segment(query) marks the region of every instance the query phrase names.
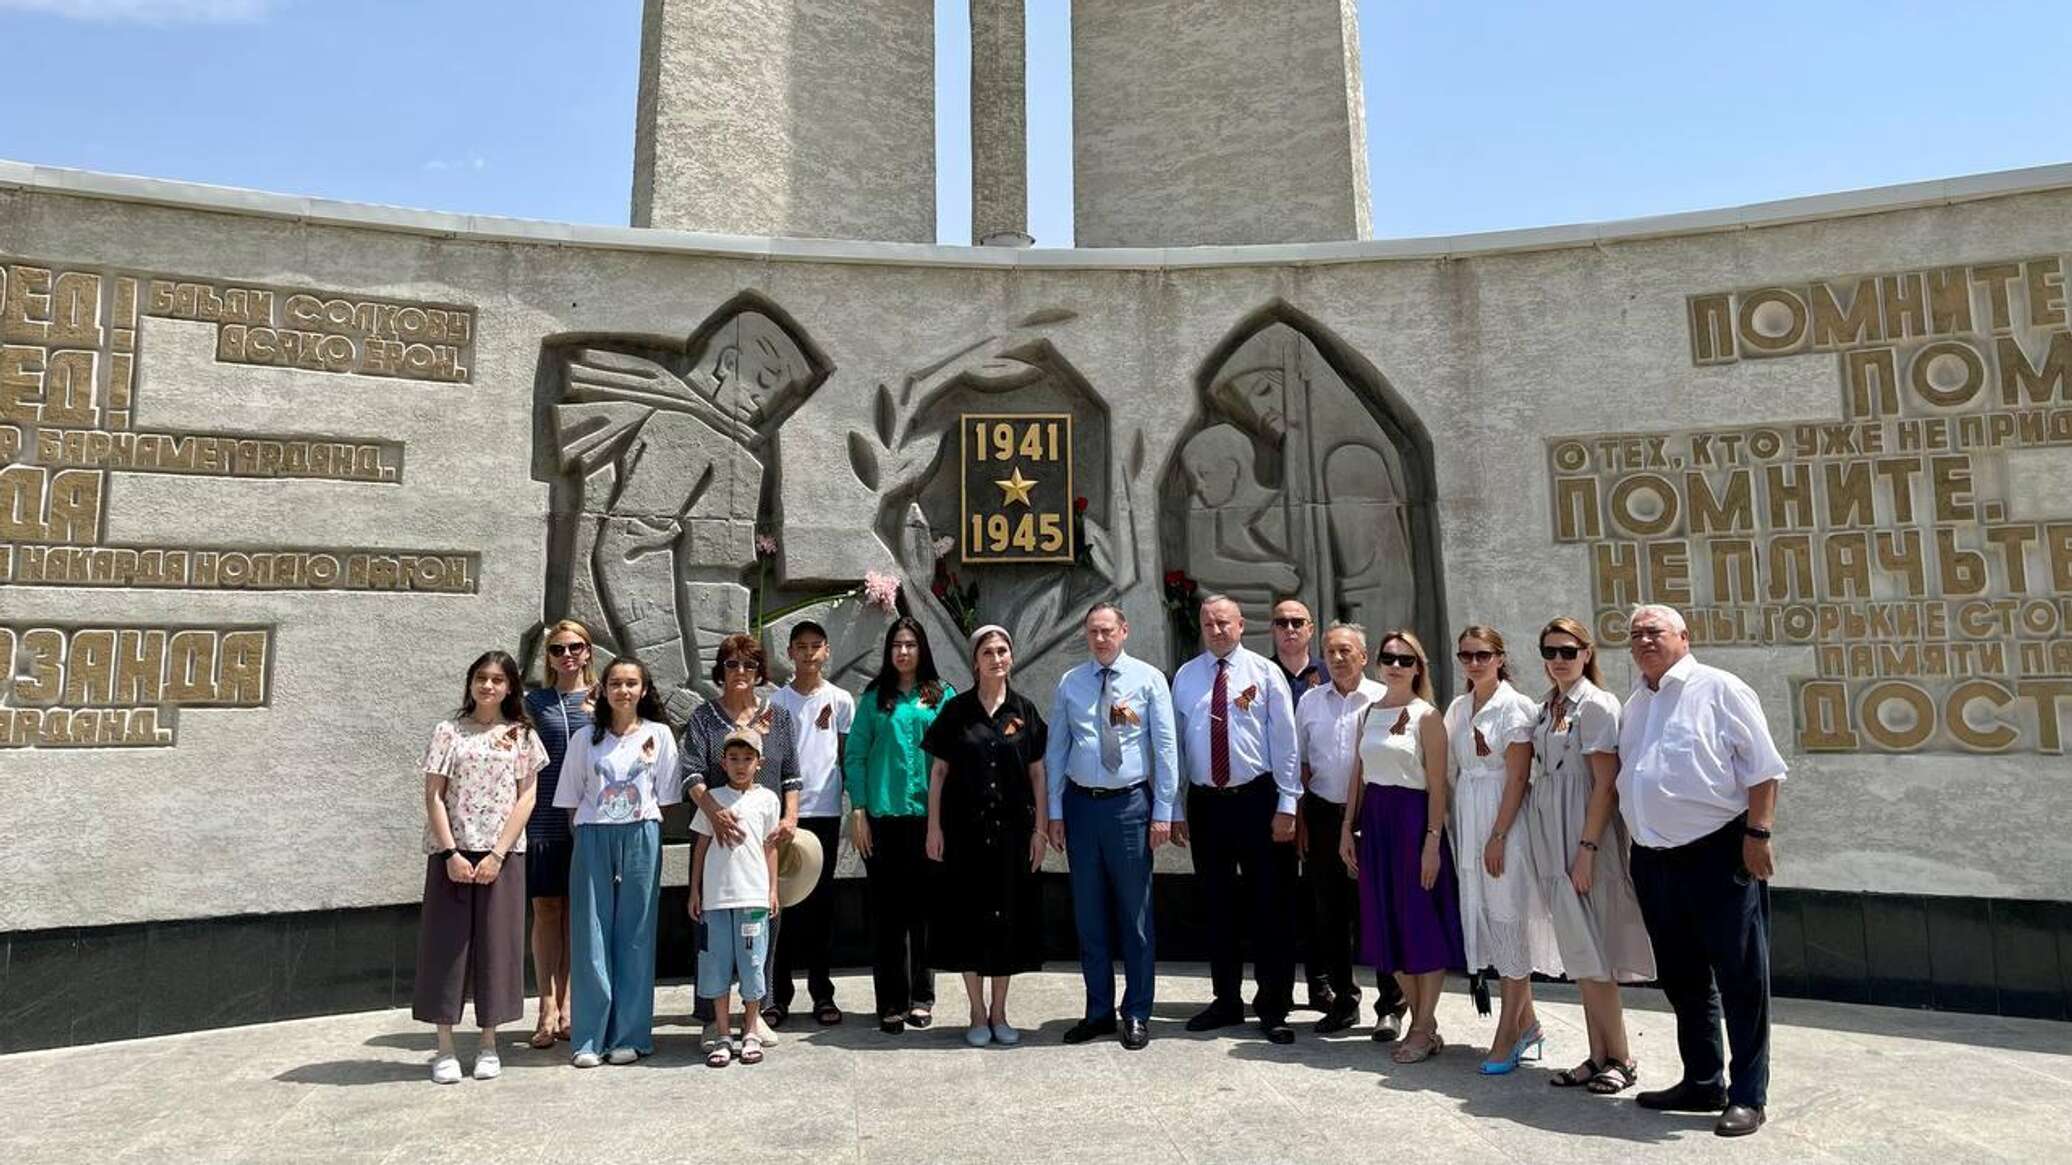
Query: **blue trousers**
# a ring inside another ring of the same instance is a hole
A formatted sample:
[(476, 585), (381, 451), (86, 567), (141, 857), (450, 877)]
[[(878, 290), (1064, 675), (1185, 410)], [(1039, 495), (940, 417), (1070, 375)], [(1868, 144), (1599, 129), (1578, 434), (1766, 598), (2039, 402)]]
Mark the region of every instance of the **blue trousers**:
[(1086, 1019), (1098, 1021), (1116, 1016), (1112, 932), (1118, 941), (1125, 974), (1125, 991), (1120, 1012), (1123, 1019), (1149, 1020), (1153, 1002), (1155, 974), (1155, 938), (1152, 905), (1152, 858), (1148, 839), (1151, 811), (1149, 788), (1139, 788), (1121, 796), (1094, 798), (1069, 784), (1063, 798), (1069, 869), (1081, 965), (1087, 993)]
[(660, 877), (660, 822), (643, 821), (623, 824), (591, 824), (577, 827), (570, 881), (572, 1051), (603, 1054), (620, 1047), (651, 1054)]

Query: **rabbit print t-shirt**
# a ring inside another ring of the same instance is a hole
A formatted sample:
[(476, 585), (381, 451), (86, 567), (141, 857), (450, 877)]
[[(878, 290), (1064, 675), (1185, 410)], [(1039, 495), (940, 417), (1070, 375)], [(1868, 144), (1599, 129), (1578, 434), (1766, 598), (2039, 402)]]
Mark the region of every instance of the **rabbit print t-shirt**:
[(574, 825), (617, 824), (660, 819), (662, 805), (679, 803), (682, 798), (675, 743), (666, 725), (644, 720), (623, 736), (607, 731), (601, 741), (593, 742), (593, 731), (580, 731), (569, 741), (553, 803), (562, 809), (576, 809)]

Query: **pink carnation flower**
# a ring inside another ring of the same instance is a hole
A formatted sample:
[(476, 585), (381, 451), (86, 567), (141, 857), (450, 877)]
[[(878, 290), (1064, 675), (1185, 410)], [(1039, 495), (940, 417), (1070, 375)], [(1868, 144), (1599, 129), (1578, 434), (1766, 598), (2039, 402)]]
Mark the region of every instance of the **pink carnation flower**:
[(764, 557), (771, 557), (777, 553), (778, 547), (776, 540), (772, 536), (765, 534), (758, 534), (755, 539), (756, 550), (758, 555)]
[(867, 570), (862, 583), (862, 598), (867, 605), (877, 608), (888, 614), (895, 614), (900, 583), (897, 576)]

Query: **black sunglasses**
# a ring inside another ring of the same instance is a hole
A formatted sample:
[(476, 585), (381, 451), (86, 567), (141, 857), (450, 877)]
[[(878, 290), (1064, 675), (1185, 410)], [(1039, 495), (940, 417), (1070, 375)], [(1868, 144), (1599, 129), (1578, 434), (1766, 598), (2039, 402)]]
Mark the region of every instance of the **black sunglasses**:
[(1542, 644), (1539, 650), (1541, 658), (1547, 661), (1552, 661), (1558, 658), (1565, 661), (1572, 661), (1578, 658), (1587, 648), (1576, 646), (1553, 646)]
[(1311, 620), (1301, 617), (1276, 617), (1271, 620), (1273, 626), (1280, 629), (1298, 629), (1308, 625)]
[(1498, 657), (1499, 653), (1487, 650), (1471, 651), (1463, 650), (1456, 653), (1456, 657), (1462, 664), (1479, 664), (1488, 662)]
[(736, 657), (730, 657), (722, 662), (721, 667), (726, 671), (747, 670), (755, 670), (758, 665), (752, 660)]
[(559, 657), (567, 655), (580, 655), (588, 650), (588, 645), (580, 643), (570, 644), (553, 643), (547, 645), (546, 650), (550, 656)]
[(1375, 657), (1380, 666), (1394, 666), (1413, 669), (1417, 667), (1419, 661), (1415, 655), (1401, 655), (1385, 652), (1378, 652)]

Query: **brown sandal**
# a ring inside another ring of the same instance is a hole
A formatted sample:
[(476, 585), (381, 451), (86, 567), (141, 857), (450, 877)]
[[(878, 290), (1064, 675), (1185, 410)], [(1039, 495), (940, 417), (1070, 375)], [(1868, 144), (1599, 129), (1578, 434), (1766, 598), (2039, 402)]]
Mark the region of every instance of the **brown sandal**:
[[(1391, 1060), (1398, 1064), (1408, 1065), (1422, 1062), (1435, 1056), (1444, 1048), (1444, 1043), (1437, 1030), (1427, 1032), (1411, 1031), (1391, 1053)], [(1413, 1045), (1412, 1041), (1417, 1040), (1421, 1035), (1424, 1041), (1419, 1045)]]
[(550, 1027), (542, 1026), (537, 1028), (528, 1040), (528, 1044), (531, 1048), (543, 1050), (550, 1048), (557, 1042), (556, 1030)]

